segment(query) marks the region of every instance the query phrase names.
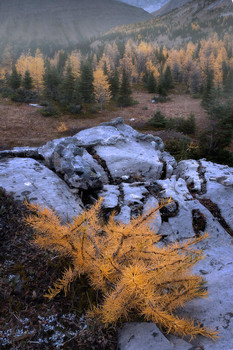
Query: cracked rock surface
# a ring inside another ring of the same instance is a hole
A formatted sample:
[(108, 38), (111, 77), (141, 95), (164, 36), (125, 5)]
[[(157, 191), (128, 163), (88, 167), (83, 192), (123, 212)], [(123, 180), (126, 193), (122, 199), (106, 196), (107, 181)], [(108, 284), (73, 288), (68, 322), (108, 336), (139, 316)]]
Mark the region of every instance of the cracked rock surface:
[(119, 332), (119, 350), (173, 349), (186, 350), (197, 349), (212, 350), (233, 350), (233, 219), (233, 168), (201, 160), (185, 160), (177, 163), (169, 153), (165, 152), (162, 140), (154, 136), (141, 134), (125, 124), (120, 117), (110, 122), (80, 132), (74, 136), (51, 141), (39, 148), (20, 148), (0, 152), (0, 185), (8, 192), (13, 192), (15, 198), (22, 201), (26, 196), (30, 201), (39, 203), (54, 209), (66, 220), (70, 220), (84, 208), (94, 203), (97, 198), (102, 197), (106, 217), (113, 209), (116, 213), (116, 219), (127, 224), (132, 217), (144, 212), (151, 206), (155, 206), (165, 197), (172, 197), (174, 201), (170, 206), (161, 210), (156, 221), (152, 223), (152, 228), (162, 236), (162, 245), (176, 240), (181, 241), (197, 236), (205, 231), (209, 231), (209, 238), (197, 245), (203, 250), (206, 257), (195, 266), (195, 272), (202, 274), (206, 279), (209, 292), (209, 300), (194, 300), (186, 305), (181, 314), (197, 319), (208, 327), (219, 330), (221, 338), (215, 343), (210, 340), (198, 337), (190, 343), (177, 337), (164, 334), (153, 324), (147, 323), (126, 324)]

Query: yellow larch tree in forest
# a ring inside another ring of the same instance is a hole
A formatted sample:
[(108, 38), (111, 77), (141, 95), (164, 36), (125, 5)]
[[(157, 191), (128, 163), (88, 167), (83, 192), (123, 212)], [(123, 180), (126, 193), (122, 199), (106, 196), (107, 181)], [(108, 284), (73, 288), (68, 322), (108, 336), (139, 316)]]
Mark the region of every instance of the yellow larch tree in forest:
[(102, 112), (103, 108), (103, 104), (111, 99), (110, 86), (107, 76), (104, 73), (103, 69), (99, 68), (97, 68), (93, 75), (94, 75), (94, 83), (93, 81), (94, 88), (94, 92), (96, 101), (100, 103), (101, 109)]
[(36, 87), (38, 94), (43, 86), (43, 78), (45, 71), (44, 63), (44, 59), (42, 54), (39, 49), (37, 49), (34, 56), (32, 56), (29, 50), (26, 54), (24, 53), (22, 54), (17, 61), (16, 66), (18, 72), (23, 76), (24, 76), (26, 71), (29, 71), (31, 76), (33, 80), (33, 82)]
[(72, 51), (70, 55), (69, 55), (66, 63), (65, 70), (66, 72), (67, 67), (70, 66), (75, 77), (76, 78), (80, 76), (81, 58), (82, 60), (81, 53), (79, 51), (75, 50), (73, 51)]

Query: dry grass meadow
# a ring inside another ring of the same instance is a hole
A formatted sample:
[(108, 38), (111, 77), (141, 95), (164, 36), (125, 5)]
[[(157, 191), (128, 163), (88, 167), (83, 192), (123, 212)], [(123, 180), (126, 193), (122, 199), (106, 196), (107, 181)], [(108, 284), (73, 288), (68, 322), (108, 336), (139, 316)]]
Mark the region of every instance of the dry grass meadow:
[[(179, 116), (188, 117), (191, 112), (195, 114), (198, 131), (203, 129), (207, 122), (207, 115), (201, 106), (201, 101), (193, 98), (187, 95), (169, 95), (171, 100), (165, 103), (161, 103), (153, 104), (151, 101), (154, 96), (142, 91), (134, 91), (133, 98), (138, 102), (136, 105), (124, 108), (112, 107), (107, 108), (102, 112), (93, 113), (83, 110), (81, 114), (77, 116), (64, 114), (58, 117), (43, 117), (39, 112), (37, 108), (24, 104), (18, 104), (2, 98), (0, 101), (0, 150), (9, 149), (18, 146), (40, 146), (53, 139), (65, 136), (71, 136), (83, 129), (92, 127), (117, 117), (123, 117), (126, 123), (136, 128), (143, 125), (153, 116), (158, 108), (165, 116), (170, 118)], [(66, 131), (62, 131), (62, 126), (65, 126)]]

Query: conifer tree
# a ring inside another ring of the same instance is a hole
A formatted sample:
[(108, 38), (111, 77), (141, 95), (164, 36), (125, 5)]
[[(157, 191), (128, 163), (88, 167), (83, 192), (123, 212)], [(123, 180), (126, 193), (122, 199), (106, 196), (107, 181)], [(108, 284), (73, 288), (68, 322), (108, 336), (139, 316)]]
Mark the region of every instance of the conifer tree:
[(230, 146), (233, 139), (233, 109), (231, 103), (223, 103), (219, 95), (219, 90), (212, 88), (207, 95), (208, 99), (204, 99), (204, 105), (206, 110), (209, 115), (210, 125), (205, 131), (200, 134), (199, 141), (199, 147), (201, 151), (201, 156), (207, 157), (210, 160), (218, 162), (223, 162), (227, 163), (227, 159), (225, 157), (230, 159), (232, 157), (228, 151), (224, 149)]
[(62, 93), (61, 99), (64, 100), (65, 104), (68, 104), (73, 102), (73, 98), (75, 87), (75, 77), (70, 66), (68, 66), (61, 86), (61, 95)]
[(117, 99), (119, 92), (119, 79), (117, 70), (114, 70), (114, 71), (110, 73), (108, 81), (109, 81), (110, 86), (110, 90), (112, 98), (113, 99)]
[(28, 91), (33, 89), (33, 81), (31, 76), (29, 70), (27, 70), (24, 75), (22, 82), (22, 87), (26, 90)]
[(126, 69), (123, 69), (122, 76), (122, 80), (119, 92), (119, 96), (118, 101), (120, 106), (124, 107), (128, 106), (132, 104), (132, 96), (131, 98), (132, 93), (130, 85), (128, 76), (125, 70)]
[(202, 99), (202, 104), (208, 111), (211, 107), (211, 104), (214, 98), (215, 93), (213, 79), (214, 79), (213, 72), (212, 70), (208, 70), (206, 74), (206, 85), (205, 83)]
[(16, 67), (14, 66), (13, 66), (11, 75), (10, 76), (8, 82), (9, 80), (9, 85), (13, 90), (17, 90), (21, 85), (21, 76), (17, 71)]
[(45, 70), (45, 73), (43, 77), (44, 80), (45, 94), (47, 97), (52, 99), (56, 101), (58, 99), (59, 85), (61, 81), (61, 80), (59, 76), (58, 71), (56, 67), (52, 67), (49, 62), (47, 62)]
[(172, 77), (171, 70), (170, 66), (167, 66), (165, 71), (164, 74), (163, 78), (164, 80), (163, 85), (166, 90), (169, 90), (173, 88), (173, 81)]
[(93, 101), (94, 97), (94, 89), (93, 82), (94, 80), (92, 68), (89, 62), (82, 62), (81, 67), (80, 86), (80, 91), (82, 98), (83, 102), (90, 103)]
[(157, 90), (157, 85), (156, 80), (154, 76), (153, 72), (151, 72), (148, 74), (147, 83), (147, 89), (149, 93), (155, 93)]
[(57, 67), (58, 74), (61, 76), (63, 74), (67, 59), (68, 59), (68, 53), (62, 50), (59, 53)]

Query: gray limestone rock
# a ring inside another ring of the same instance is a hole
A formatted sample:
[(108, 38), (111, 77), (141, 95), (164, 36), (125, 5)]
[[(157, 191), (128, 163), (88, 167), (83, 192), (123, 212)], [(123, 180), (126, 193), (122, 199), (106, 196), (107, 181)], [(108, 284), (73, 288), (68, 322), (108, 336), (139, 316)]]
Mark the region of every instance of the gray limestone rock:
[(103, 200), (102, 204), (105, 209), (113, 209), (117, 207), (119, 199), (120, 194), (119, 187), (114, 185), (104, 185), (102, 190), (99, 193), (99, 197), (102, 197), (103, 199)]
[(176, 174), (177, 178), (177, 179), (181, 178), (185, 180), (187, 184), (188, 185), (192, 185), (192, 189), (200, 192), (202, 187), (203, 181), (203, 180), (200, 176), (198, 169), (199, 169), (199, 163), (195, 160), (184, 160), (180, 162), (179, 162), (177, 167), (174, 173)]
[(38, 203), (55, 210), (63, 220), (72, 220), (73, 216), (78, 215), (82, 210), (82, 204), (80, 199), (72, 194), (64, 181), (63, 181), (55, 174), (50, 170), (35, 160), (28, 158), (5, 158), (0, 161), (0, 186), (4, 188), (8, 192), (12, 192), (15, 199), (18, 200), (23, 200), (26, 198), (31, 202)]
[[(151, 208), (155, 208), (157, 207), (159, 203), (157, 199), (155, 197), (149, 196), (146, 201), (145, 205), (144, 206), (143, 214), (146, 214)], [(158, 233), (161, 226), (162, 222), (161, 216), (159, 211), (158, 211), (155, 216), (155, 218), (151, 221), (150, 228), (156, 233)]]
[(135, 183), (129, 184), (131, 183), (124, 183), (122, 184), (122, 188), (124, 195), (124, 204), (128, 206), (136, 204), (138, 204), (142, 205), (143, 203), (142, 201), (147, 193), (148, 193), (148, 190), (143, 186), (142, 186), (140, 182), (139, 184)]
[(96, 145), (95, 149), (100, 158), (104, 160), (111, 175), (113, 179), (121, 178), (126, 175), (130, 177), (148, 181), (153, 181), (160, 178), (162, 173), (163, 164), (160, 160), (161, 152), (159, 151), (155, 151), (150, 143), (144, 143), (142, 144), (133, 140), (128, 141), (124, 140), (124, 141), (119, 142), (115, 145), (108, 146), (108, 147)]
[(114, 145), (118, 142), (120, 141), (124, 141), (124, 138), (116, 128), (112, 126), (106, 126), (102, 125), (104, 126), (99, 126), (81, 131), (73, 137), (77, 142), (77, 146), (78, 145), (82, 147), (93, 147), (98, 145), (107, 146)]
[(129, 206), (125, 205), (124, 204), (121, 208), (120, 212), (119, 214), (115, 216), (115, 220), (120, 222), (124, 224), (129, 224), (131, 219), (131, 208)]
[(92, 156), (88, 153), (86, 149), (79, 146), (79, 142), (73, 138), (65, 138), (67, 139), (62, 139), (57, 142), (54, 141), (54, 144), (47, 144), (46, 152), (40, 152), (45, 155), (45, 159), (50, 159), (46, 162), (50, 167), (63, 176), (65, 181), (69, 184), (69, 186), (84, 190), (91, 189), (100, 189), (102, 185), (108, 183), (108, 178), (104, 170)]
[(38, 148), (38, 153), (44, 158), (46, 166), (52, 169), (53, 169), (53, 164), (52, 157), (56, 146), (60, 144), (63, 141), (69, 139), (71, 139), (71, 137), (67, 138), (62, 138), (53, 140), (48, 142), (44, 145), (43, 146)]
[(12, 149), (14, 150), (8, 150), (0, 151), (0, 160), (1, 158), (10, 157), (17, 157), (32, 158), (36, 159), (40, 158), (40, 156), (38, 152), (38, 148), (36, 147), (16, 147)]
[(201, 164), (204, 171), (204, 175), (207, 183), (206, 186), (206, 193), (200, 196), (200, 198), (205, 198), (209, 199), (218, 206), (221, 212), (221, 215), (233, 231), (233, 187), (231, 183), (233, 176), (233, 169), (225, 165), (221, 165), (201, 160)]
[(182, 340), (173, 343), (168, 340), (162, 333), (154, 323), (129, 323), (124, 325), (122, 329), (119, 331), (119, 335), (118, 344), (120, 350), (175, 350), (173, 349), (182, 350), (189, 350), (191, 345)]

